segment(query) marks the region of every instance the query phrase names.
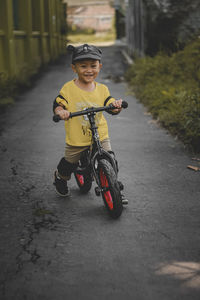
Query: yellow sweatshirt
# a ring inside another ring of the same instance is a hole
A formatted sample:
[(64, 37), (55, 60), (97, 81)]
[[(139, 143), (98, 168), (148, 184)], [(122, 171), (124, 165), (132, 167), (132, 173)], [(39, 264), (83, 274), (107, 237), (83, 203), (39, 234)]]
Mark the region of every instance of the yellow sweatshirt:
[[(81, 89), (75, 84), (74, 80), (73, 80), (66, 83), (62, 88), (60, 92), (61, 97), (57, 96), (56, 101), (57, 103), (65, 108), (70, 112), (74, 112), (82, 110), (89, 107), (97, 107), (101, 106), (108, 105), (114, 101), (114, 98), (110, 97), (110, 93), (108, 89), (105, 85), (95, 82), (96, 88), (91, 92), (85, 91)], [(65, 121), (66, 139), (66, 143), (73, 146), (86, 146), (91, 144), (92, 138), (89, 121), (86, 116), (79, 116)], [(108, 133), (108, 129), (107, 122), (104, 117), (102, 112), (96, 113), (96, 123), (98, 127), (98, 131), (101, 141), (109, 137)]]

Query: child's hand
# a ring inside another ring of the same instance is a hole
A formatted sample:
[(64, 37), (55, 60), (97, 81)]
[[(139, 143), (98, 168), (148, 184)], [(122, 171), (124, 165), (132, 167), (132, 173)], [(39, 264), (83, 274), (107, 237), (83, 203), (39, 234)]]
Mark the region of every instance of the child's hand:
[(70, 112), (66, 110), (62, 109), (58, 109), (54, 111), (56, 112), (55, 113), (60, 116), (61, 119), (64, 120), (68, 120), (70, 116)]
[(122, 99), (118, 99), (120, 100), (114, 100), (116, 101), (112, 102), (112, 105), (116, 107), (116, 109), (111, 110), (115, 113), (119, 113), (122, 109), (121, 104), (122, 106)]

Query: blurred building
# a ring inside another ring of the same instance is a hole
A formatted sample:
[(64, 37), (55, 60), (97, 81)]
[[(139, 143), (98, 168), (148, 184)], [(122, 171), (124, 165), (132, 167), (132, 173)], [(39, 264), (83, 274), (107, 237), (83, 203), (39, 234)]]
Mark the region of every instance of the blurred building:
[(139, 55), (143, 55), (145, 51), (144, 39), (145, 21), (145, 17), (144, 5), (142, 0), (124, 0), (123, 3), (123, 10), (125, 10), (126, 20), (126, 33), (127, 49), (130, 55), (136, 53)]
[(23, 81), (27, 77), (37, 72), (38, 68), (52, 60), (55, 60), (59, 55), (63, 53), (65, 49), (66, 31), (66, 4), (64, 4), (62, 0), (0, 0), (0, 70), (1, 78), (4, 77), (17, 78)]
[(116, 35), (116, 39), (119, 40), (124, 38), (126, 34), (125, 32), (126, 14), (127, 13), (126, 9), (127, 1), (123, 0), (114, 0), (113, 2), (113, 6), (115, 9), (115, 19)]
[(108, 31), (112, 29), (113, 19), (115, 12), (114, 8), (111, 5), (111, 1), (107, 0), (108, 1), (101, 0), (103, 1), (86, 0), (88, 1), (77, 1), (66, 0), (68, 7), (68, 14), (67, 19), (68, 23), (70, 26), (74, 26), (78, 29), (91, 29), (98, 33), (99, 32), (104, 32)]

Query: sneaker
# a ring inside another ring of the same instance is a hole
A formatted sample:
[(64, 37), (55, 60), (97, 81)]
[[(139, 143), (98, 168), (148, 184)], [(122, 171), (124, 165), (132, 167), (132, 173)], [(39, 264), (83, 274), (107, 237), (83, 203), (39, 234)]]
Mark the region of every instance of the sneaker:
[(57, 194), (64, 197), (69, 196), (69, 190), (67, 185), (67, 181), (59, 177), (59, 174), (58, 176), (57, 171), (55, 171), (54, 176), (54, 183), (53, 183), (55, 186)]
[(122, 194), (121, 193), (122, 204), (124, 205), (128, 205), (128, 199)]

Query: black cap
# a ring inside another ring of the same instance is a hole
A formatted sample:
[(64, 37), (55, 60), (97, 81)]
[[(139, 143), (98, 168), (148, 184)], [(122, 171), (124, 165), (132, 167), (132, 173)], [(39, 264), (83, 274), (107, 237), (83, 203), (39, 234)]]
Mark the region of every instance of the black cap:
[(101, 60), (102, 54), (101, 50), (96, 47), (92, 45), (85, 44), (77, 47), (70, 45), (67, 48), (68, 51), (72, 52), (72, 63), (74, 63), (77, 61), (79, 61), (87, 59)]

